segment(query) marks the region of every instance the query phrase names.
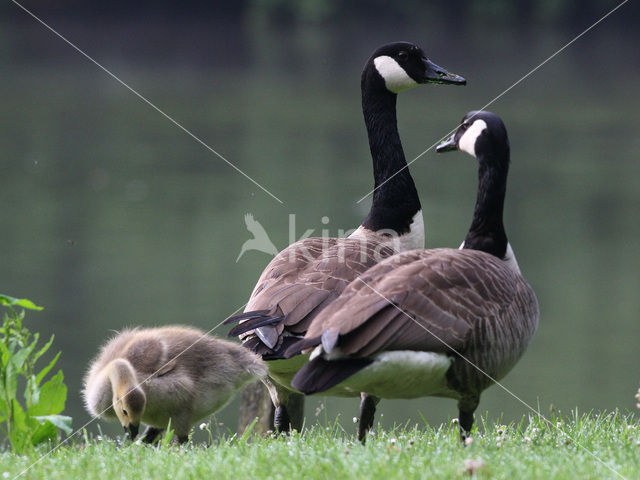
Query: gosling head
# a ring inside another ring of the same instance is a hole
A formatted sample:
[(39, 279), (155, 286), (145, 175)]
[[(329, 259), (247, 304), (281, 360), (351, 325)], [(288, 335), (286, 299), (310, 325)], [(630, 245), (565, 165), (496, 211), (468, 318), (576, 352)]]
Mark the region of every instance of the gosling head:
[(505, 154), (509, 154), (509, 143), (505, 125), (499, 116), (489, 111), (471, 111), (464, 116), (459, 126), (451, 136), (436, 147), (436, 151), (440, 153), (455, 150), (463, 151), (476, 158), (480, 155), (487, 160), (494, 158), (500, 159), (505, 158)]
[(394, 42), (378, 48), (372, 55), (368, 61), (363, 72), (362, 80), (375, 82), (382, 85), (389, 91), (395, 94), (418, 85), (427, 83), (465, 85), (466, 81), (463, 77), (446, 71), (427, 58), (421, 48), (414, 44), (407, 42)]
[(146, 404), (146, 397), (144, 392), (137, 383), (137, 379), (132, 367), (128, 362), (121, 360), (112, 362), (110, 376), (113, 394), (112, 403), (113, 408), (121, 424), (132, 440), (138, 435), (139, 427)]

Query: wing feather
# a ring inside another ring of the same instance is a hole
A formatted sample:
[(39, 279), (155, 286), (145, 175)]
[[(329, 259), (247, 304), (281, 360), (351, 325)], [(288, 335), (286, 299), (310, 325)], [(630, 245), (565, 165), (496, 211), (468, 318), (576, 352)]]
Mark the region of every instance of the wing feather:
[(365, 357), (384, 350), (419, 350), (441, 352), (464, 350), (472, 346), (473, 338), (484, 338), (497, 332), (475, 336), (470, 334), (476, 329), (499, 330), (510, 336), (513, 326), (505, 324), (512, 315), (514, 305), (528, 315), (537, 317), (537, 302), (526, 282), (497, 258), (479, 251), (446, 249), (433, 249), (400, 253), (374, 266), (347, 287), (339, 298), (332, 303), (317, 316), (308, 329), (306, 338), (320, 338), (325, 330), (338, 337), (337, 345), (344, 356)]

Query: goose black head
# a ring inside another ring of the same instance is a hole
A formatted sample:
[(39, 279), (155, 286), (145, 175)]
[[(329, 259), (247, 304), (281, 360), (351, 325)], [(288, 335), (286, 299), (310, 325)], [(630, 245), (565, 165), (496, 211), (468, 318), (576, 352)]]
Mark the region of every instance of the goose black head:
[(448, 151), (457, 150), (463, 151), (475, 157), (482, 156), (495, 157), (488, 154), (499, 154), (499, 158), (504, 158), (505, 153), (508, 159), (509, 146), (509, 142), (505, 125), (499, 116), (491, 112), (485, 111), (471, 111), (464, 116), (460, 125), (450, 138), (437, 146), (436, 151), (440, 153)]
[(387, 90), (393, 93), (397, 93), (424, 83), (465, 85), (466, 81), (463, 77), (446, 71), (427, 58), (421, 48), (414, 44), (407, 42), (396, 42), (382, 46), (375, 51), (368, 61), (363, 72), (363, 81), (374, 76), (380, 78)]

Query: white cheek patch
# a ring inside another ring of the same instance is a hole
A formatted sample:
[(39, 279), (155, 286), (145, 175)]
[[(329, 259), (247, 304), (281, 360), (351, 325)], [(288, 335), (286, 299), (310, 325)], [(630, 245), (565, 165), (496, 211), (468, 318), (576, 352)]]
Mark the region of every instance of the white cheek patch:
[(374, 59), (374, 64), (378, 72), (382, 77), (384, 79), (386, 88), (395, 94), (418, 85), (394, 59), (388, 56), (379, 56)]
[(458, 142), (458, 146), (459, 150), (463, 151), (475, 157), (476, 157), (475, 146), (477, 138), (487, 129), (487, 125), (484, 120), (478, 119), (469, 127), (463, 135)]

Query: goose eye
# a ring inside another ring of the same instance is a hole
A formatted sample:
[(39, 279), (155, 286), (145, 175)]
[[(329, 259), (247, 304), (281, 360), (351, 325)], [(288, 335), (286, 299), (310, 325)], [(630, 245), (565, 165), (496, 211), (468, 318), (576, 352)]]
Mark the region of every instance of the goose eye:
[(405, 51), (400, 51), (398, 54), (398, 58), (401, 60), (406, 60), (408, 57), (408, 53)]
[(123, 415), (128, 416), (128, 414), (127, 410), (122, 409), (124, 410), (122, 410)]

